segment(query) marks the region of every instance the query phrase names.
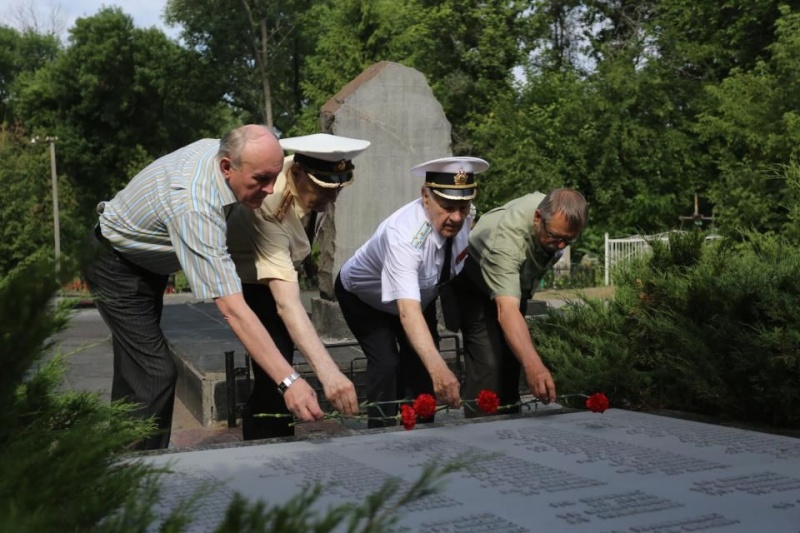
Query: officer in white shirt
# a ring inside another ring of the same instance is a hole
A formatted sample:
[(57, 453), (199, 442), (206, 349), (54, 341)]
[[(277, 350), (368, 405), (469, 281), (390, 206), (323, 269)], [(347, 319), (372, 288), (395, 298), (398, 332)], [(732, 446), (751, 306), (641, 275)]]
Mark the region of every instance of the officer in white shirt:
[[(487, 161), (472, 157), (447, 157), (419, 164), (411, 170), (412, 175), (425, 178), (420, 198), (402, 207), (382, 222), (368, 241), (343, 265), (335, 285), (335, 290), (344, 318), (367, 357), (367, 400), (371, 403), (413, 398), (422, 393), (434, 393), (439, 400), (455, 408), (460, 407), (460, 389), (458, 380), (439, 353), (435, 303), (439, 288), (461, 271), (468, 247), (468, 236), (471, 224), (470, 207), (476, 193), (475, 175), (489, 168)], [(387, 404), (368, 409), (369, 428), (396, 424), (397, 404)]]

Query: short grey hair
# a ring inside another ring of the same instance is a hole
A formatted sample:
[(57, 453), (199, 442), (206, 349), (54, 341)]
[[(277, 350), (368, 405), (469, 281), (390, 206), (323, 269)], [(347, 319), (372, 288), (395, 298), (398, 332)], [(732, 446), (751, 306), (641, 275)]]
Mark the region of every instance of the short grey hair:
[(238, 168), (241, 164), (241, 154), (246, 144), (251, 140), (264, 134), (268, 134), (277, 137), (272, 129), (263, 125), (246, 125), (228, 131), (220, 140), (219, 149), (217, 155), (218, 160), (226, 157), (230, 160), (233, 167)]
[(563, 214), (567, 221), (571, 229), (582, 231), (586, 223), (588, 216), (588, 207), (585, 199), (582, 194), (572, 189), (565, 188), (553, 189), (548, 193), (538, 207), (544, 222), (547, 223), (551, 217), (557, 213)]

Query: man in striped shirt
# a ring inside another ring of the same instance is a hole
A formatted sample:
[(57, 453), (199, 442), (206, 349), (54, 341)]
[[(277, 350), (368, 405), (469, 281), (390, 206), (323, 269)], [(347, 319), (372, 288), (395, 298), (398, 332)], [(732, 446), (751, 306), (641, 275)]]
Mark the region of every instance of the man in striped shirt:
[(219, 140), (209, 139), (200, 140), (163, 157), (150, 164), (110, 201), (98, 205), (99, 222), (95, 229), (95, 255), (84, 269), (84, 276), (95, 298), (97, 308), (112, 332), (114, 357), (113, 401), (122, 399), (140, 405), (135, 414), (143, 418), (154, 417), (160, 432), (136, 444), (139, 449), (167, 448), (169, 441), (177, 372), (160, 326), (163, 297), (169, 274), (182, 269), (195, 296), (200, 299), (213, 299), (237, 336), (253, 359), (281, 389), (288, 409), (301, 421), (312, 421), (323, 417), (314, 391), (304, 380), (295, 378), (293, 368), (282, 356), (264, 327), (243, 298), (241, 282), (227, 250), (226, 237), (226, 216), (236, 203), (256, 210), (272, 191), (283, 164), (283, 152), (275, 135), (265, 126), (248, 125), (233, 130)]

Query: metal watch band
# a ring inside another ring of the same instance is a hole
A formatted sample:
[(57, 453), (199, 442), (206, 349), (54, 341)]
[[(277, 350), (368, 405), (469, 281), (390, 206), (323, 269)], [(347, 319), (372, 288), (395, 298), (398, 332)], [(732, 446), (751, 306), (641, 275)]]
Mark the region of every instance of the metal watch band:
[(282, 380), (277, 386), (278, 390), (283, 395), (287, 389), (297, 380), (301, 378), (300, 373), (294, 372), (287, 377)]

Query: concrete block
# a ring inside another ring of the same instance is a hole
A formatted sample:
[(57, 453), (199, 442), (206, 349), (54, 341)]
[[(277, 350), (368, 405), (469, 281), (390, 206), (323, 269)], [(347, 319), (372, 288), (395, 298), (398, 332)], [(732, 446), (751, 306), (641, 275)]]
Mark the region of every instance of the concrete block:
[(353, 336), (345, 321), (340, 308), (338, 302), (328, 300), (321, 298), (311, 298), (311, 305), (312, 306), (311, 317), (312, 323), (319, 334), (324, 340), (331, 340), (352, 339)]

